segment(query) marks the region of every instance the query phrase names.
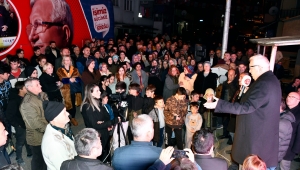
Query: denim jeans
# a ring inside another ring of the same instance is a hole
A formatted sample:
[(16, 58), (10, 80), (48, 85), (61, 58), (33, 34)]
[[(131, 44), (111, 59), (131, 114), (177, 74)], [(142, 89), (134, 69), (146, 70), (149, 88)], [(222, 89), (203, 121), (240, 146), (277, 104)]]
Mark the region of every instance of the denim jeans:
[(159, 142), (157, 143), (158, 142), (153, 142), (153, 145), (158, 147), (162, 147), (164, 140), (164, 127), (162, 128), (160, 128), (160, 134), (159, 135), (160, 139), (159, 137)]
[(15, 135), (16, 139), (16, 160), (22, 159), (22, 149), (24, 145), (25, 145), (27, 153), (27, 155), (32, 155), (31, 150), (28, 144), (27, 145), (26, 136), (26, 129), (24, 129), (21, 127), (15, 127), (16, 133)]

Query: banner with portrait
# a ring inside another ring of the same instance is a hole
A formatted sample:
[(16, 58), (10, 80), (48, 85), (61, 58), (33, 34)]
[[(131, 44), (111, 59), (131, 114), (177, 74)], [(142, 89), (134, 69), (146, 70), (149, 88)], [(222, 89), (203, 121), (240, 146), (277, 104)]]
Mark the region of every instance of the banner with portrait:
[(0, 3), (0, 59), (3, 59), (8, 54), (15, 55), (17, 49), (23, 49), (26, 58), (30, 58), (33, 54), (33, 47), (36, 46), (40, 47), (42, 53), (46, 53), (44, 52), (50, 41), (55, 41), (58, 48), (69, 47), (74, 44), (81, 48), (84, 44), (84, 40), (89, 40), (93, 38), (107, 40), (114, 37), (114, 20), (113, 5), (111, 0), (4, 0), (3, 4)]

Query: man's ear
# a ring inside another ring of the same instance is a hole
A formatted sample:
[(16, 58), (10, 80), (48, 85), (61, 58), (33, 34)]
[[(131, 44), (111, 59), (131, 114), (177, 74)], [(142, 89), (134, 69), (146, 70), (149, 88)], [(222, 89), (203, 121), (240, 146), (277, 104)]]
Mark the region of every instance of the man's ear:
[(71, 41), (70, 40), (71, 33), (70, 29), (68, 25), (64, 25), (62, 28), (62, 29), (64, 33), (64, 40), (67, 42)]

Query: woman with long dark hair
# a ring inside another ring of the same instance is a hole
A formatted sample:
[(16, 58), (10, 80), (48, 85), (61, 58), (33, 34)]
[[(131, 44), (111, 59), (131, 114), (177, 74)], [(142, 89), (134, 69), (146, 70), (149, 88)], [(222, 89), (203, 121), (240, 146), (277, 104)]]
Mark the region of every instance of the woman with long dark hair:
[[(115, 116), (111, 121), (109, 113), (104, 106), (104, 105), (100, 104), (100, 98), (101, 93), (99, 88), (98, 85), (94, 84), (87, 84), (85, 88), (85, 97), (82, 103), (80, 110), (82, 114), (85, 124), (87, 128), (93, 128), (97, 130), (101, 135), (101, 143), (103, 147), (103, 149), (102, 154), (100, 158), (103, 162), (103, 160), (107, 155), (109, 149), (109, 145), (106, 143), (109, 143), (109, 131), (111, 131), (114, 125), (119, 122), (119, 118)], [(108, 98), (106, 97), (107, 98), (102, 98), (104, 99)]]
[(98, 84), (101, 76), (99, 72), (99, 71), (94, 69), (95, 67), (95, 63), (94, 59), (88, 59), (86, 62), (86, 67), (82, 74), (82, 80), (84, 84), (85, 87), (88, 84)]
[(99, 85), (101, 93), (105, 92), (109, 95), (112, 94), (112, 90), (108, 87), (110, 83), (108, 76), (104, 75), (100, 77), (100, 80)]
[(126, 88), (127, 86), (126, 90), (126, 94), (128, 93), (128, 89), (131, 82), (130, 81), (129, 77), (126, 75), (125, 70), (123, 67), (119, 67), (117, 74), (116, 72), (115, 80), (116, 84), (117, 82), (121, 82), (122, 81), (126, 83)]

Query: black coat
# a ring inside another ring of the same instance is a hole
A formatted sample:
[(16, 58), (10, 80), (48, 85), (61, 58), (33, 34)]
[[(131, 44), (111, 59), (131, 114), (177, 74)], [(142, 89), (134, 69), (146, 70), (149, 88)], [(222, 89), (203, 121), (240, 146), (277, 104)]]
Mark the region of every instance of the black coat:
[(51, 77), (50, 75), (44, 72), (43, 72), (41, 76), (39, 77), (40, 83), (42, 87), (42, 91), (46, 93), (47, 93), (48, 97), (50, 101), (57, 101), (62, 100), (62, 96), (59, 88), (56, 83), (59, 79), (57, 75), (54, 72)]
[(299, 105), (291, 109), (288, 109), (294, 116), (296, 120), (292, 124), (293, 130), (292, 135), (289, 146), (287, 150), (286, 154), (283, 159), (285, 160), (292, 161), (294, 158), (296, 154), (300, 153), (300, 107)]
[[(24, 121), (21, 114), (19, 110), (19, 107), (21, 104), (23, 97), (19, 96), (17, 91), (13, 93), (10, 93), (8, 105), (6, 112), (6, 116), (10, 124), (15, 127), (20, 127), (24, 129), (26, 129)], [(14, 90), (16, 90), (15, 88)]]
[(195, 154), (195, 162), (200, 166), (202, 170), (227, 170), (228, 168), (228, 166), (226, 160), (219, 158), (214, 158), (209, 155), (199, 155)]
[[(218, 60), (219, 60), (217, 56), (214, 56), (213, 60), (213, 64), (210, 66), (213, 67), (218, 64)], [(206, 61), (210, 61), (210, 57), (207, 57), (204, 59), (204, 63)]]
[(73, 160), (67, 160), (63, 162), (60, 168), (60, 170), (113, 170), (113, 168), (106, 165), (101, 162), (100, 160), (96, 159), (92, 159), (84, 158), (79, 156), (75, 156)]
[(281, 101), (281, 89), (279, 81), (271, 71), (268, 71), (260, 76), (250, 87), (246, 93), (242, 97), (240, 103), (232, 103), (221, 100), (219, 100), (214, 112), (219, 112), (237, 114), (236, 128), (232, 150), (232, 157), (237, 163), (242, 164), (245, 158), (250, 154), (255, 154), (261, 157), (265, 162), (268, 167), (277, 167), (278, 162), (279, 132), (279, 116), (280, 118), (279, 108)]
[(198, 92), (199, 93), (204, 95), (206, 90), (206, 89), (211, 88), (214, 90), (216, 90), (217, 82), (217, 76), (218, 78), (217, 74), (210, 72), (205, 78), (204, 76), (204, 72), (199, 72), (201, 73), (197, 73), (197, 77), (195, 81), (194, 82), (194, 90)]

